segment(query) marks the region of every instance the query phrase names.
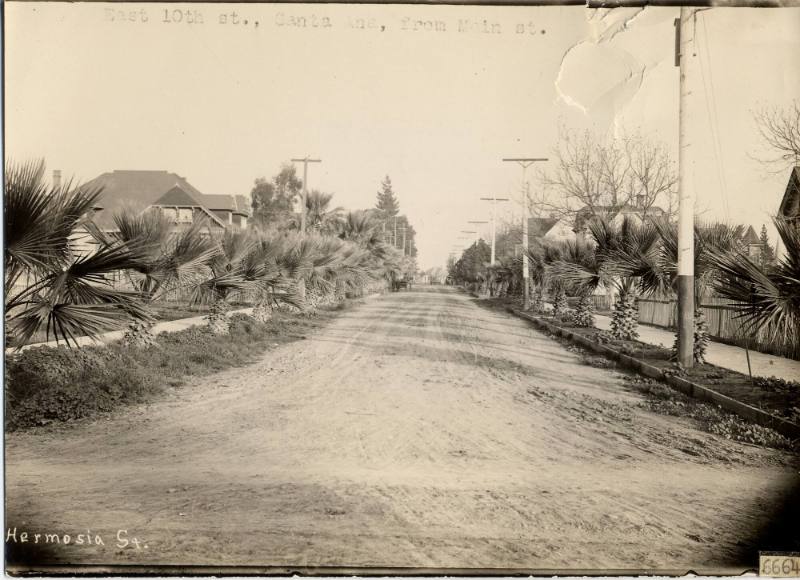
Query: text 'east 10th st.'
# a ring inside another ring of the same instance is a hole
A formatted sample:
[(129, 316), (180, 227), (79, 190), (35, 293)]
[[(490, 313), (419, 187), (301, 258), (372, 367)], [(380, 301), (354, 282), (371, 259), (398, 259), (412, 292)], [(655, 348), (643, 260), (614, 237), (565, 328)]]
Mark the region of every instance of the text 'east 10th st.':
[(448, 33), (494, 35), (509, 34), (532, 36), (546, 35), (546, 30), (533, 21), (504, 22), (483, 18), (470, 18), (434, 19), (405, 16), (398, 18), (381, 18), (370, 16), (359, 16), (337, 17), (312, 13), (301, 13), (280, 11), (266, 17), (262, 14), (257, 15), (241, 9), (178, 8), (168, 7), (156, 8), (144, 7), (126, 8), (104, 7), (103, 18), (105, 22), (126, 25), (136, 24), (145, 25), (194, 26), (212, 25), (256, 29), (262, 30), (267, 28), (288, 30), (321, 31), (328, 29), (343, 29), (380, 32), (391, 30), (409, 33), (432, 34)]

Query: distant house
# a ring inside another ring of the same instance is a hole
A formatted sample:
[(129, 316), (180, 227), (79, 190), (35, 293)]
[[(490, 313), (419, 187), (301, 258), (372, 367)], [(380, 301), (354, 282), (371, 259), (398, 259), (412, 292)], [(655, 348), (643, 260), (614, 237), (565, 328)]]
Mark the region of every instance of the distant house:
[(114, 215), (126, 208), (139, 211), (155, 208), (171, 218), (178, 229), (199, 219), (204, 219), (212, 231), (216, 230), (221, 231), (227, 228), (245, 228), (249, 215), (247, 199), (243, 196), (203, 194), (184, 178), (174, 173), (164, 171), (142, 170), (116, 170), (101, 175), (85, 184), (84, 188), (102, 188), (102, 194), (99, 200), (102, 210), (95, 213), (94, 222), (101, 231), (111, 232), (115, 230)]
[(751, 260), (756, 261), (760, 260), (763, 249), (763, 243), (752, 226), (748, 226), (747, 230), (742, 237), (742, 242), (746, 254)]
[(797, 166), (792, 169), (786, 189), (779, 208), (779, 216), (795, 225), (796, 228), (800, 229), (800, 166)]
[(618, 206), (598, 206), (592, 207), (586, 206), (576, 212), (573, 228), (574, 232), (584, 236), (588, 231), (590, 223), (595, 219), (604, 218), (614, 225), (619, 226), (626, 217), (638, 225), (666, 218), (667, 214), (662, 208), (655, 206), (645, 208), (640, 205), (623, 204)]
[(566, 218), (551, 217), (551, 218), (534, 217), (529, 219), (528, 224), (528, 231), (529, 245), (536, 241), (546, 240), (559, 241), (574, 239), (575, 235), (570, 221)]

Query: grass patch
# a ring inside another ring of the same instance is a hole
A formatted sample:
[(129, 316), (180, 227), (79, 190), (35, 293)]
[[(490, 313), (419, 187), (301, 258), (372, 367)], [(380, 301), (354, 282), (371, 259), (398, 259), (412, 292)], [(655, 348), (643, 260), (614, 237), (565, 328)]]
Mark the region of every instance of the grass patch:
[(246, 315), (234, 314), (231, 318), (230, 334), (214, 335), (203, 325), (177, 332), (159, 334), (153, 346), (143, 348), (131, 347), (118, 342), (105, 346), (89, 346), (78, 349), (43, 347), (32, 348), (6, 357), (6, 429), (10, 431), (44, 425), (55, 422), (67, 422), (112, 411), (121, 406), (149, 401), (167, 388), (183, 385), (187, 377), (207, 375), (228, 368), (252, 362), (268, 348), (287, 342), (306, 338), (306, 333), (319, 327), (335, 316), (331, 310), (320, 310), (313, 318), (297, 313), (275, 312), (272, 319), (265, 325)]
[(645, 395), (646, 399), (641, 405), (645, 409), (658, 414), (689, 418), (697, 423), (701, 429), (729, 440), (765, 447), (796, 451), (798, 447), (796, 442), (770, 428), (755, 424), (722, 409), (721, 407), (691, 398), (655, 380), (635, 376), (625, 377), (628, 387)]

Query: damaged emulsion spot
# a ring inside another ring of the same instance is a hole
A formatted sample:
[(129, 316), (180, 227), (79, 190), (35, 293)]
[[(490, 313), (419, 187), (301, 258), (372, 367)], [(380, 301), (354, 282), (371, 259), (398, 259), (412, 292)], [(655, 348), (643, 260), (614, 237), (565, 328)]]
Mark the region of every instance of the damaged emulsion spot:
[[(557, 97), (567, 105), (577, 109), (583, 114), (602, 119), (601, 125), (608, 125), (635, 96), (642, 85), (648, 66), (646, 59), (628, 50), (622, 42), (614, 42), (617, 35), (632, 30), (632, 24), (645, 14), (649, 15), (654, 13), (643, 7), (632, 8), (590, 9), (587, 20), (587, 38), (570, 47), (562, 57), (555, 85)], [(657, 17), (658, 22), (666, 19)]]

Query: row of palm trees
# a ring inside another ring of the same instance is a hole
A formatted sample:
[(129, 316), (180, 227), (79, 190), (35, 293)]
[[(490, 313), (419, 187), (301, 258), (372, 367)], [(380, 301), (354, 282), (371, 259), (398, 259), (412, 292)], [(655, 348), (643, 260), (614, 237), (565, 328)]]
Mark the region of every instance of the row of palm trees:
[[(590, 222), (588, 236), (569, 241), (536, 243), (528, 251), (533, 309), (544, 310), (546, 300), (551, 303), (550, 311), (557, 316), (566, 313), (566, 295), (577, 297), (576, 307), (570, 314), (573, 323), (579, 326), (593, 327), (592, 296), (600, 288), (614, 296), (611, 334), (618, 339), (635, 339), (638, 335), (638, 311), (636, 301), (639, 297), (673, 298), (677, 291), (678, 238), (676, 225), (665, 221), (638, 223), (626, 218), (617, 223), (599, 218)], [(717, 223), (697, 225), (695, 229), (695, 293), (698, 304), (711, 294), (729, 299), (747, 333), (763, 332), (773, 341), (787, 344), (797, 352), (800, 341), (800, 234), (797, 224), (776, 218), (774, 222), (786, 250), (784, 256), (773, 265), (765, 266), (748, 257), (742, 242), (744, 227)], [(484, 264), (483, 274), (477, 275), (493, 294), (522, 293), (522, 260), (521, 256), (505, 255), (494, 266)], [(702, 362), (708, 340), (705, 322), (698, 308), (695, 319), (695, 360)]]
[[(79, 335), (94, 336), (107, 330), (127, 328), (133, 342), (147, 341), (153, 318), (149, 305), (176, 291), (189, 296), (190, 302), (211, 304), (210, 324), (219, 331), (225, 331), (225, 310), (231, 297), (244, 292), (255, 297), (254, 315), (265, 321), (276, 306), (305, 309), (344, 299), (346, 294), (359, 295), (375, 287), (384, 287), (413, 266), (399, 251), (381, 242), (377, 222), (368, 211), (327, 210), (331, 198), (323, 194), (310, 195), (309, 232), (288, 231), (230, 230), (215, 234), (200, 220), (177, 232), (172, 222), (158, 211), (123, 211), (113, 216), (116, 227), (111, 233), (98, 231), (90, 217), (103, 191), (74, 187), (69, 183), (53, 187), (46, 184), (44, 162), (6, 165), (5, 246), (5, 309), (7, 337), (22, 345), (38, 333), (70, 344)], [(79, 232), (92, 236), (96, 248), (91, 252), (75, 253), (75, 239)], [(126, 280), (125, 289), (113, 280)]]

